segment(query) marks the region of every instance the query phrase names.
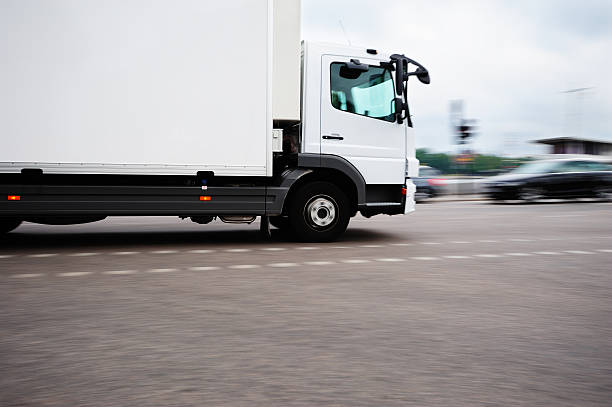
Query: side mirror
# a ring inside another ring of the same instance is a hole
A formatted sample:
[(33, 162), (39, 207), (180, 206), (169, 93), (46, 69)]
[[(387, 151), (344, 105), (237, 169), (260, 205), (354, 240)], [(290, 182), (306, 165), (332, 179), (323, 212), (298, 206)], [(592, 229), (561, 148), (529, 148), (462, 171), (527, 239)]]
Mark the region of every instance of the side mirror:
[(396, 93), (401, 96), (403, 94), (403, 90), (404, 84), (403, 86), (405, 72), (404, 68), (404, 64), (403, 60), (398, 60), (397, 64), (396, 75)]
[(429, 84), (430, 82), (430, 77), (428, 72), (425, 68), (421, 67), (419, 67), (413, 72), (409, 72), (404, 74), (404, 79), (406, 80), (411, 76), (416, 76), (420, 82), (424, 83), (425, 84)]
[(402, 115), (405, 109), (405, 103), (404, 103), (402, 98), (400, 97), (398, 98), (394, 98), (396, 120), (398, 124), (402, 124), (404, 119)]
[(420, 82), (424, 84), (430, 84), (430, 77), (428, 72), (425, 68), (421, 67), (418, 67), (415, 73)]

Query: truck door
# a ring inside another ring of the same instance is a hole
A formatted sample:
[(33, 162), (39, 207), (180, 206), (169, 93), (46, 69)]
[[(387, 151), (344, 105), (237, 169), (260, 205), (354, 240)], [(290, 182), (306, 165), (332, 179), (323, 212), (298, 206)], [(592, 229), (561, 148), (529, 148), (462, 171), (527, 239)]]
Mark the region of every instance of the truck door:
[(343, 157), (353, 164), (362, 174), (367, 184), (401, 184), (405, 183), (407, 124), (398, 124), (395, 119), (395, 108), (394, 103), (395, 93), (393, 75), (389, 69), (381, 67), (379, 61), (362, 59), (361, 64), (367, 65), (367, 72), (364, 65), (361, 70), (347, 68), (346, 64), (351, 58), (323, 55), (322, 61), (321, 112), (321, 154), (333, 154)]

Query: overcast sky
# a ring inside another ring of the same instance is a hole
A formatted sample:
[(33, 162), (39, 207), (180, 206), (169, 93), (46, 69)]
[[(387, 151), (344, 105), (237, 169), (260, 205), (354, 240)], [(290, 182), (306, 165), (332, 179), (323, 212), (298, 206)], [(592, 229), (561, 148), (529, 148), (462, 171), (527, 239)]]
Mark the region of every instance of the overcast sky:
[[(404, 0), (303, 0), (302, 32), (305, 40), (345, 43), (403, 53), (425, 65), (430, 71), (432, 82), (428, 87), (412, 80), (410, 87), (411, 108), (417, 132), (417, 145), (437, 151), (455, 151), (449, 123), (449, 100), (464, 99), (464, 117), (478, 119), (479, 133), (474, 143), (476, 151), (510, 155), (544, 152), (544, 148), (528, 143), (535, 139), (568, 135), (612, 141), (612, 0), (585, 0), (577, 1), (555, 0), (447, 0), (424, 1)], [(562, 93), (574, 88), (591, 88), (583, 92)], [(344, 35), (340, 20), (346, 31)]]

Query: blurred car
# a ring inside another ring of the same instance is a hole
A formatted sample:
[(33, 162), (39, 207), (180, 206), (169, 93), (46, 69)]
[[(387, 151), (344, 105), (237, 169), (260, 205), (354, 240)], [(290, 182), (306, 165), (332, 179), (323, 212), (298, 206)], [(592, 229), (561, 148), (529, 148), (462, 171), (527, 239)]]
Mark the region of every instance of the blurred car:
[(427, 166), (419, 166), (419, 177), (412, 179), (416, 187), (415, 201), (419, 202), (429, 198), (432, 198), (441, 194), (443, 186), (446, 185), (446, 180), (441, 177), (442, 173), (437, 169)]
[(518, 199), (528, 202), (546, 198), (562, 198), (595, 197), (602, 198), (607, 200), (612, 199), (612, 164), (604, 160), (592, 159), (561, 159), (536, 161), (525, 164), (503, 175), (492, 177), (484, 181), (484, 189), (486, 194), (493, 199), (502, 200)]

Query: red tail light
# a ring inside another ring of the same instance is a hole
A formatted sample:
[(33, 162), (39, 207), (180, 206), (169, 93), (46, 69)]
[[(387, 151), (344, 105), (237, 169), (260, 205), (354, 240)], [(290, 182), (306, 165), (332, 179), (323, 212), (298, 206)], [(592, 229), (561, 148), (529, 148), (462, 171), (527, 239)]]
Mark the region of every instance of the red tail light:
[(441, 186), (446, 185), (446, 180), (444, 179), (428, 179), (427, 181), (430, 186)]
[(8, 200), (11, 201), (18, 201), (20, 200), (20, 196), (16, 195), (8, 195)]

